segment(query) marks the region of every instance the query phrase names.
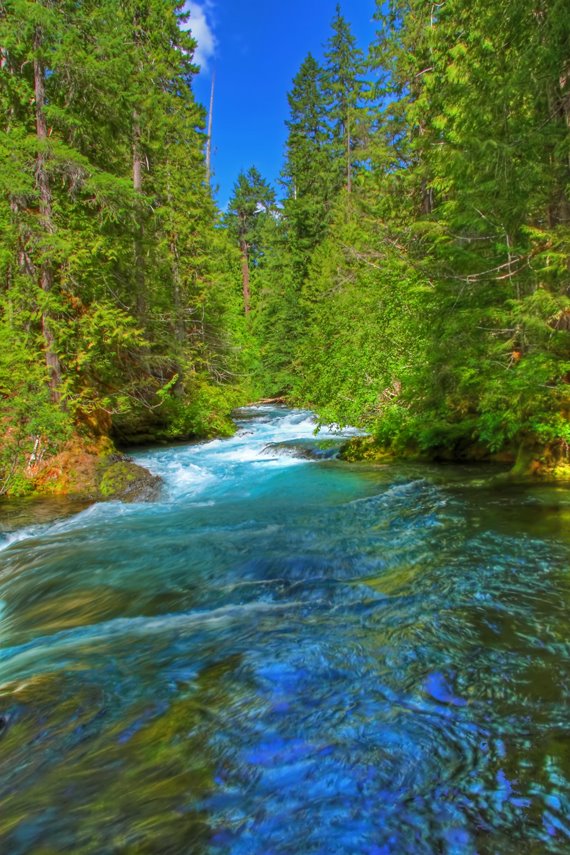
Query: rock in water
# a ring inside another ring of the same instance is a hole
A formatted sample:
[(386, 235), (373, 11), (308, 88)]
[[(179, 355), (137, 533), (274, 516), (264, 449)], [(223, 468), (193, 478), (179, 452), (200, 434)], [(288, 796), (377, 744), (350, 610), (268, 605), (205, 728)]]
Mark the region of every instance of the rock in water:
[(98, 487), (101, 499), (116, 499), (129, 502), (146, 502), (158, 499), (162, 484), (161, 478), (152, 474), (146, 469), (140, 466), (127, 457), (120, 455), (112, 455), (109, 465), (104, 465), (103, 472)]

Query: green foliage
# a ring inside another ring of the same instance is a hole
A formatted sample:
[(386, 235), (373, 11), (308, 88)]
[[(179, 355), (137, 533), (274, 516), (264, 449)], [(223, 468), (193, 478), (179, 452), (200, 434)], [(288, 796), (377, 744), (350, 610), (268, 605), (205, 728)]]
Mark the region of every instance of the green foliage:
[(309, 53), (294, 79), (288, 98), (290, 112), (283, 179), (286, 195), (279, 218), (272, 226), (263, 228), (264, 250), (256, 277), (257, 293), (254, 308), (255, 331), (259, 340), (263, 369), (261, 373), (264, 391), (268, 394), (279, 394), (297, 389), (300, 370), (306, 378), (312, 375), (310, 365), (302, 360), (298, 351), (308, 351), (303, 341), (308, 319), (302, 292), (315, 257), (322, 257), (321, 246), (330, 246), (326, 239), (334, 219), (339, 196), (345, 185), (349, 194), (356, 176), (365, 112), (359, 108), (364, 86), (359, 77), (362, 67), (362, 61), (349, 25), (337, 7), (323, 66)]
[(325, 235), (338, 185), (338, 178), (328, 121), (327, 99), (323, 84), (324, 72), (310, 53), (293, 81), (293, 87), (288, 96), (290, 118), (287, 123), (288, 133), (286, 160), (283, 172), (287, 195), (284, 205), (284, 212), (289, 229), (289, 250), (294, 260), (296, 278), (300, 283), (306, 275), (308, 262), (312, 252)]
[(232, 436), (236, 427), (229, 417), (229, 411), (243, 403), (242, 393), (238, 390), (212, 384), (207, 376), (195, 376), (182, 398), (169, 398), (164, 402), (168, 413), (167, 427), (157, 435), (161, 438), (192, 437), (201, 437)]
[(350, 193), (356, 164), (355, 151), (358, 147), (360, 134), (365, 123), (365, 114), (361, 107), (363, 87), (360, 77), (363, 70), (363, 61), (362, 52), (358, 49), (348, 21), (342, 15), (340, 5), (337, 5), (325, 56), (324, 82), (323, 87), (327, 104), (333, 157), (332, 164), (336, 177), (336, 186), (337, 192), (345, 183)]
[(281, 395), (291, 390), (296, 378), (295, 365), (299, 331), (303, 322), (303, 316), (296, 289), (296, 272), (294, 262), (290, 255), (283, 251), (280, 238), (275, 233), (267, 247), (267, 252), (264, 264), (256, 278), (257, 298), (254, 313), (254, 330), (259, 342), (259, 364), (257, 371), (261, 394), (272, 396)]
[(247, 172), (241, 172), (238, 177), (228, 207), (228, 211), (225, 219), (229, 232), (235, 239), (239, 247), (246, 247), (250, 263), (255, 263), (261, 252), (261, 236), (265, 219), (270, 215), (275, 203), (275, 193), (256, 168), (252, 166)]
[[(570, 220), (570, 117), (569, 30), (560, 4), (453, 0), (434, 7), (417, 0), (377, 2), (377, 37), (369, 50), (369, 89), (361, 83), (361, 62), (348, 26), (337, 8), (323, 69), (309, 56), (293, 84), (286, 167), (287, 195), (279, 238), (267, 240), (257, 314), (257, 328), (266, 367), (275, 382), (266, 388), (288, 387), (297, 401), (314, 405), (323, 420), (366, 425), (381, 445), (453, 457), (527, 447), (547, 448), (554, 458), (568, 448), (570, 320), (569, 294)], [(351, 137), (348, 127), (362, 129)]]
[(36, 343), (30, 338), (23, 337), (8, 323), (0, 321), (0, 428), (3, 438), (0, 450), (0, 496), (5, 493), (20, 494), (31, 488), (24, 472), (42, 457), (56, 452), (70, 434), (72, 426), (68, 415), (51, 402), (47, 385), (45, 366), (35, 359)]
[(238, 301), (239, 265), (218, 225), (216, 211), (205, 178), (203, 112), (192, 94), (194, 40), (179, 25), (181, 4), (175, 0), (79, 2), (12, 0), (0, 6), (0, 322), (9, 333), (28, 378), (4, 394), (2, 417), (18, 450), (16, 464), (3, 464), (4, 471), (20, 471), (39, 435), (46, 454), (60, 443), (63, 425), (88, 433), (113, 431), (130, 416), (148, 437), (157, 428), (175, 434), (178, 415), (172, 410), (173, 425), (164, 424), (170, 399), (179, 406), (180, 389), (190, 389), (197, 374), (205, 387), (220, 388), (215, 408), (201, 393), (190, 400), (194, 424), (208, 423), (214, 409), (228, 412), (242, 382), (246, 342)]
[(317, 408), (323, 421), (365, 424), (383, 446), (452, 456), (467, 454), (471, 445), (493, 451), (547, 447), (551, 457), (564, 454), (569, 442), (570, 230), (570, 35), (563, 0), (451, 1), (434, 6), (419, 0), (377, 1), (377, 34), (368, 56), (368, 79), (348, 23), (338, 7), (321, 63), (309, 54), (292, 83), (283, 182), (286, 196), (278, 206), (273, 191), (255, 168), (239, 175), (227, 214), (220, 223), (206, 179), (204, 113), (192, 93), (194, 41), (180, 26), (181, 4), (174, 0), (84, 0), (11, 0), (0, 4), (0, 414), (5, 440), (0, 456), (0, 492), (25, 489), (25, 471), (59, 448), (72, 431), (147, 439), (228, 432), (228, 410), (260, 394), (288, 394)]
[(366, 220), (363, 211), (353, 208), (353, 215), (346, 217), (344, 200), (340, 199), (338, 218), (327, 239), (314, 254), (309, 276), (303, 288), (303, 304), (308, 321), (299, 354), (301, 380), (294, 387), (297, 397), (312, 401), (324, 419), (344, 423), (365, 423), (372, 427), (400, 397), (404, 382), (410, 375), (411, 367), (425, 357), (429, 304), (428, 286), (410, 262), (385, 242), (386, 236), (373, 220)]
[(119, 461), (109, 466), (105, 471), (99, 485), (99, 490), (102, 497), (106, 499), (113, 498), (119, 496), (137, 479), (137, 472), (126, 462)]

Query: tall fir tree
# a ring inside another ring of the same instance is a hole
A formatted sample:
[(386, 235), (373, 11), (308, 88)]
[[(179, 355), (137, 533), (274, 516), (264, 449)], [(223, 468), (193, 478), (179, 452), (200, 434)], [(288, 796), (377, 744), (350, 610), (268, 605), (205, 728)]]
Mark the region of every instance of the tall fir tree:
[(353, 181), (360, 126), (362, 118), (359, 112), (363, 91), (363, 83), (361, 77), (363, 70), (363, 55), (356, 45), (356, 41), (349, 24), (342, 14), (340, 5), (337, 5), (335, 15), (331, 26), (332, 32), (327, 44), (325, 55), (324, 88), (328, 103), (328, 113), (337, 169), (337, 189), (345, 186), (349, 195), (352, 191)]
[(333, 182), (333, 151), (327, 119), (327, 108), (325, 95), (323, 91), (323, 71), (310, 53), (302, 64), (288, 96), (290, 115), (287, 122), (288, 134), (286, 146), (286, 159), (283, 172), (287, 194), (285, 205), (285, 214), (290, 230), (291, 249), (296, 258), (299, 281), (304, 278), (310, 254), (324, 236), (332, 207), (335, 190)]
[(234, 238), (240, 250), (242, 271), (242, 288), (244, 311), (247, 316), (251, 310), (251, 266), (257, 264), (263, 249), (264, 222), (271, 213), (275, 205), (275, 193), (268, 183), (253, 165), (247, 172), (241, 172), (237, 178), (229, 204), (226, 220), (230, 233)]

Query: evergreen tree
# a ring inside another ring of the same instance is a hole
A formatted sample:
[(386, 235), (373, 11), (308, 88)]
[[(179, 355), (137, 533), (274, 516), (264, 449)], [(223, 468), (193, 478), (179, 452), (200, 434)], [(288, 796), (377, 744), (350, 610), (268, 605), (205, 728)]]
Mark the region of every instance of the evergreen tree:
[(322, 87), (322, 70), (310, 53), (303, 63), (293, 82), (293, 87), (288, 96), (290, 117), (286, 124), (288, 129), (284, 175), (287, 196), (285, 204), (285, 216), (289, 224), (291, 249), (296, 259), (299, 282), (305, 277), (307, 263), (311, 253), (324, 236), (332, 205), (334, 190), (332, 179), (333, 167), (333, 153), (327, 121), (327, 112), (325, 96)]
[[(396, 38), (425, 46), (414, 54), (416, 83), (403, 94), (407, 136), (412, 157), (407, 169), (419, 201), (416, 234), (421, 229), (422, 243), (418, 258), (434, 282), (437, 307), (436, 333), (426, 371), (418, 374), (418, 384), (432, 404), (434, 423), (462, 425), (465, 435), (479, 438), (495, 449), (513, 442), (533, 445), (539, 435), (555, 444), (564, 442), (567, 429), (559, 415), (566, 395), (564, 345), (555, 328), (566, 310), (565, 232), (567, 172), (559, 157), (568, 140), (560, 83), (569, 31), (556, 27), (549, 4), (540, 9), (525, 0), (503, 9), (484, 1), (474, 5), (457, 1), (427, 15), (422, 4), (410, 4)], [(450, 354), (449, 341), (459, 344)]]
[(241, 256), (242, 272), (242, 287), (244, 310), (247, 316), (251, 310), (250, 268), (258, 263), (263, 251), (263, 229), (266, 218), (272, 215), (275, 204), (275, 193), (256, 168), (252, 166), (247, 172), (241, 172), (234, 186), (233, 194), (230, 200), (226, 220), (230, 233), (238, 244)]
[(367, 422), (382, 441), (454, 456), (471, 453), (477, 442), (488, 451), (521, 448), (521, 462), (534, 452), (552, 460), (563, 455), (568, 439), (568, 242), (568, 31), (556, 3), (532, 4), (525, 0), (502, 7), (484, 1), (473, 5), (459, 0), (434, 8), (419, 1), (394, 2), (378, 5), (378, 38), (371, 51), (371, 70), (377, 77), (374, 129), (366, 147), (367, 169), (362, 171), (349, 208), (339, 203), (325, 239), (313, 254), (301, 295), (305, 320), (298, 343), (296, 394), (331, 420)]
[(297, 366), (297, 346), (303, 339), (308, 317), (302, 296), (313, 259), (327, 236), (341, 192), (351, 193), (358, 148), (362, 143), (362, 130), (366, 125), (365, 114), (360, 104), (364, 88), (360, 78), (362, 58), (348, 24), (337, 7), (323, 69), (310, 53), (302, 63), (288, 98), (290, 113), (287, 123), (288, 133), (283, 174), (287, 194), (283, 208), (283, 221), (276, 240), (267, 247), (267, 260), (263, 272), (263, 288), (257, 327), (261, 337), (262, 352), (279, 379), (276, 387), (281, 391), (294, 383)]
[(362, 53), (356, 46), (356, 42), (348, 22), (342, 15), (340, 5), (337, 5), (335, 16), (332, 23), (332, 33), (327, 43), (325, 58), (324, 88), (328, 101), (328, 114), (338, 171), (337, 190), (345, 184), (348, 194), (352, 192), (355, 152), (358, 143), (359, 117), (359, 107), (363, 92), (363, 85), (361, 80), (363, 57)]
[(180, 27), (180, 4), (172, 0), (77, 2), (11, 0), (0, 5), (0, 97), (2, 112), (0, 131), (0, 282), (0, 334), (3, 344), (20, 354), (21, 371), (10, 377), (14, 362), (7, 359), (0, 368), (0, 422), (8, 438), (0, 465), (5, 490), (39, 442), (42, 456), (53, 452), (71, 432), (169, 435), (211, 431), (213, 411), (230, 407), (240, 358), (231, 338), (243, 336), (235, 311), (233, 272), (228, 269), (229, 248), (216, 229), (216, 212), (205, 179), (203, 113), (192, 95), (194, 41)]
[[(51, 454), (74, 432), (152, 437), (207, 433), (227, 427), (217, 416), (237, 400), (236, 378), (247, 370), (274, 392), (290, 391), (332, 420), (366, 423), (382, 441), (456, 456), (477, 443), (487, 451), (522, 448), (522, 459), (538, 450), (556, 460), (568, 445), (570, 187), (570, 34), (563, 0), (512, 0), (510, 4), (453, 0), (434, 6), (418, 0), (377, 1), (378, 31), (367, 62), (373, 83), (366, 91), (361, 53), (338, 6), (321, 66), (311, 54), (304, 61), (290, 91), (283, 208), (277, 210), (273, 190), (254, 167), (239, 176), (222, 229), (206, 178), (204, 112), (192, 93), (194, 41), (180, 26), (183, 17), (178, 0), (4, 0), (0, 5), (0, 423), (6, 440), (0, 456), (0, 492), (13, 489), (31, 456)], [(264, 364), (258, 366), (253, 332)]]

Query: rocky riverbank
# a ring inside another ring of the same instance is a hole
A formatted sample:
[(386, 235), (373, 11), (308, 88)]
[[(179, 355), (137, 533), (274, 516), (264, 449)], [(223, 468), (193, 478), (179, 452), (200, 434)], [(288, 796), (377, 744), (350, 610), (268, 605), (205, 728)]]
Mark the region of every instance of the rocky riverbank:
[(95, 502), (108, 500), (135, 501), (152, 501), (159, 497), (161, 486), (161, 479), (116, 450), (109, 440), (87, 443), (76, 438), (69, 441), (60, 453), (30, 466), (27, 473), (30, 484), (30, 492), (38, 496), (69, 496)]

